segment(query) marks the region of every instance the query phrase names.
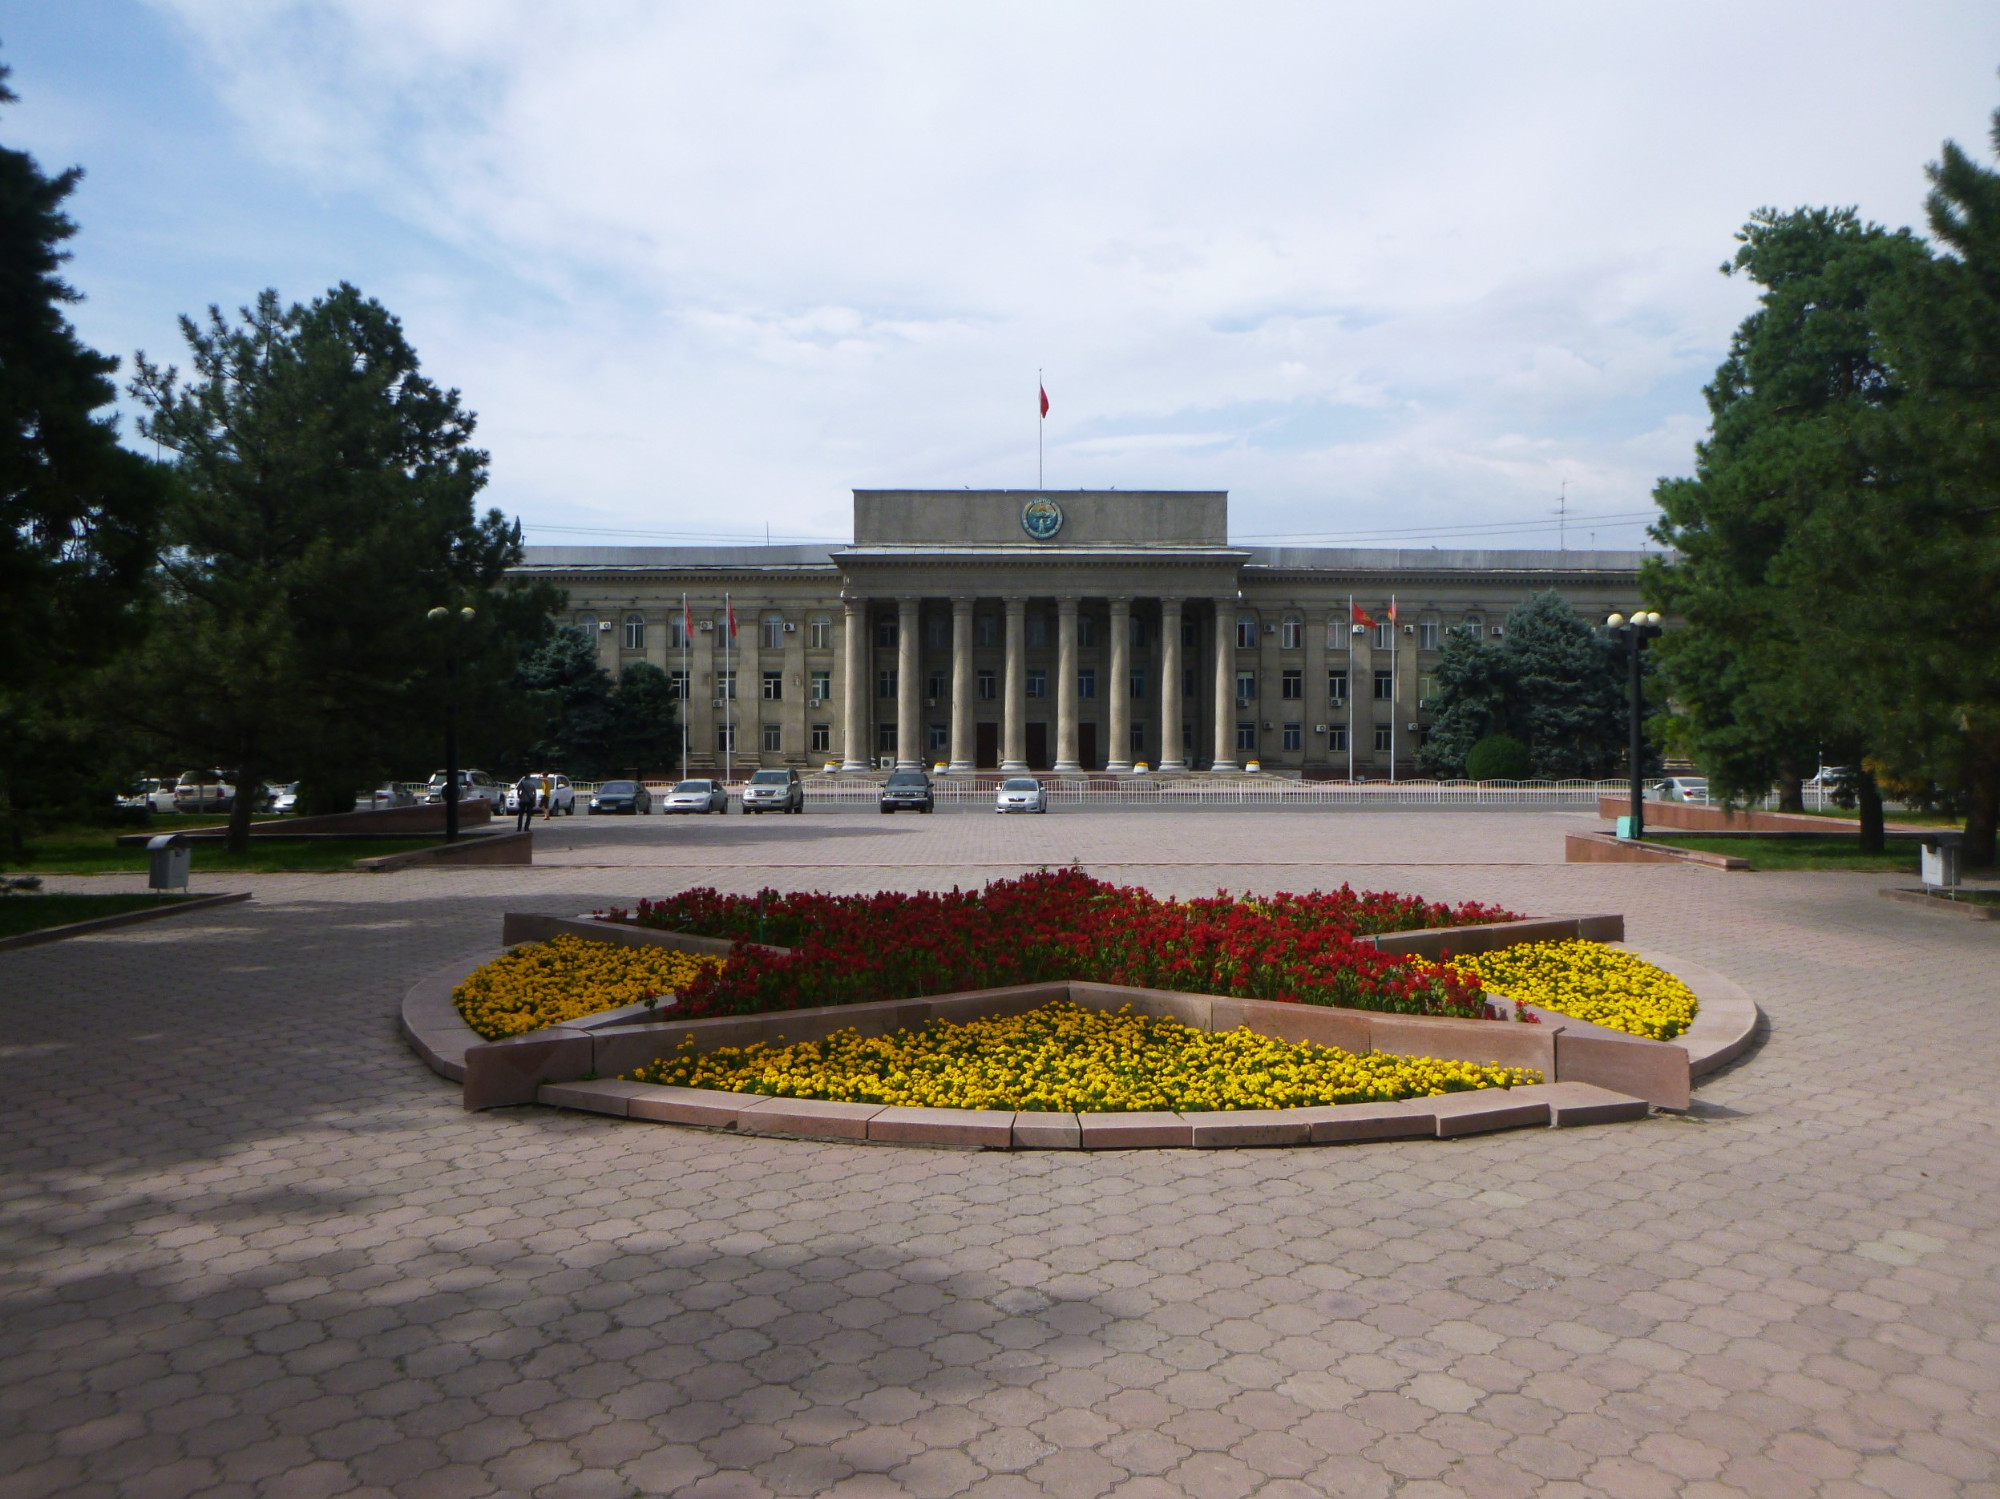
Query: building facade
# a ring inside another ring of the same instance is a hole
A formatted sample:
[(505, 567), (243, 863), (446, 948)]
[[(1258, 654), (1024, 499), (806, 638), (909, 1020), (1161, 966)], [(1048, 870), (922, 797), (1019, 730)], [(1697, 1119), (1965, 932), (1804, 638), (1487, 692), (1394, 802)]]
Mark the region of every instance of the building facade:
[(1636, 604), (1640, 553), (1259, 548), (1229, 544), (1226, 492), (855, 490), (853, 544), (809, 547), (527, 547), (522, 571), (568, 591), (567, 621), (590, 630), (611, 673), (645, 660), (669, 674), (688, 721), (690, 768), (945, 766), (950, 771), (1236, 772), (1248, 766), (1315, 777), (1411, 775), (1424, 732), (1433, 675), (1446, 630), (1467, 626), (1498, 638), (1508, 609), (1532, 593), (1554, 587), (1590, 619)]

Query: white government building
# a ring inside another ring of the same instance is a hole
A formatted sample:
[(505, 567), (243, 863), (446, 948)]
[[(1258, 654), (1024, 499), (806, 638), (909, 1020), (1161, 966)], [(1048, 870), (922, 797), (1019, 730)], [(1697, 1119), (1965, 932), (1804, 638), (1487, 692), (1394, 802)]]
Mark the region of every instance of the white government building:
[[(852, 545), (705, 547), (527, 547), (521, 572), (567, 590), (567, 621), (593, 632), (608, 671), (644, 660), (668, 672), (687, 716), (691, 769), (774, 766), (855, 771), (918, 765), (969, 775), (978, 770), (1179, 774), (1262, 770), (1317, 779), (1412, 774), (1445, 630), (1467, 625), (1498, 638), (1507, 610), (1533, 592), (1556, 588), (1589, 620), (1635, 603), (1641, 552), (1463, 551), (1231, 546), (1225, 491), (855, 490)], [(738, 634), (729, 641), (725, 602), (733, 606)], [(693, 616), (692, 635), (683, 632), (683, 595)]]

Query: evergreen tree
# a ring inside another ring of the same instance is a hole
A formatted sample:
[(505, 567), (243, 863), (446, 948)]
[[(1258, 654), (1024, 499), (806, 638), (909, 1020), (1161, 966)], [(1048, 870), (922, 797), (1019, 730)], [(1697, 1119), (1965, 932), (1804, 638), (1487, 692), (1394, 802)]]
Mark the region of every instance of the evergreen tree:
[(1428, 734), (1416, 760), (1420, 773), (1442, 779), (1457, 779), (1469, 776), (1468, 755), (1480, 741), (1510, 728), (1510, 702), (1515, 682), (1503, 648), (1485, 642), (1478, 631), (1457, 626), (1447, 632), (1436, 670), (1436, 691)]
[[(255, 787), (278, 771), (301, 778), (315, 807), (349, 805), (354, 790), (430, 754), (439, 737), (446, 652), (458, 657), (458, 700), (494, 720), (520, 642), (540, 638), (560, 597), (545, 585), (524, 586), (503, 576), (520, 558), (519, 530), (496, 511), (477, 517), (473, 501), (487, 480), (487, 455), (471, 446), (474, 417), (424, 376), (396, 318), (345, 283), (309, 305), (283, 306), (269, 290), (232, 325), (213, 307), (205, 326), (181, 320), (194, 371), (188, 381), (139, 357), (133, 392), (148, 409), (141, 430), (175, 454), (176, 486), (167, 514), (158, 626), (130, 673), (135, 718), (185, 754), (231, 772), (241, 789), (229, 831), (233, 847), (245, 845)], [(453, 610), (444, 627), (426, 618), (440, 604)]]
[[(62, 209), (83, 175), (76, 167), (50, 178), (29, 154), (0, 147), (0, 842), (18, 852), (23, 830), (17, 810), (63, 800), (84, 768), (77, 749), (90, 730), (76, 721), (70, 690), (78, 674), (100, 664), (137, 634), (163, 481), (156, 467), (117, 443), (115, 419), (103, 410), (114, 398), (117, 361), (82, 344), (62, 309), (80, 297), (58, 274), (76, 227)], [(16, 102), (0, 65), (0, 105)]]
[(681, 767), (681, 746), (677, 705), (671, 696), (671, 682), (666, 672), (650, 663), (637, 662), (625, 667), (611, 701), (610, 766), (612, 773), (657, 774)]

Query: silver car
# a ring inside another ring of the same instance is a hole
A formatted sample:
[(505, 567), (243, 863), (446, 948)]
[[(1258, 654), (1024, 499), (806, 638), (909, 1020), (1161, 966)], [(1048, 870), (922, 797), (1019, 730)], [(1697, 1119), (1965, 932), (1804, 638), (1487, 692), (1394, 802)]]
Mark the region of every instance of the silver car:
[(804, 788), (797, 771), (792, 769), (763, 769), (755, 773), (740, 795), (743, 813), (774, 811), (802, 814), (804, 805)]
[(726, 786), (721, 781), (709, 779), (687, 779), (677, 783), (664, 799), (661, 810), (668, 814), (727, 813), (729, 802)]
[(1013, 777), (1003, 781), (998, 790), (996, 800), (996, 811), (1000, 813), (1017, 812), (1047, 813), (1048, 808), (1046, 790), (1040, 781), (1031, 777)]

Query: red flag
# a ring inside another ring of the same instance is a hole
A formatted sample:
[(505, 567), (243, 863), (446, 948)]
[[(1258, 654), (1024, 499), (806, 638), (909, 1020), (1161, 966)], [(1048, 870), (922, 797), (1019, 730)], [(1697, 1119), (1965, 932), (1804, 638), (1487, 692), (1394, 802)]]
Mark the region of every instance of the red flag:
[(684, 594), (683, 605), (683, 643), (690, 642), (693, 632), (691, 606)]
[(1377, 625), (1377, 621), (1370, 616), (1359, 604), (1351, 605), (1352, 623), (1373, 627)]
[(1388, 620), (1391, 625), (1395, 625), (1397, 618), (1397, 607), (1395, 598), (1393, 595), (1388, 611)]
[(736, 620), (733, 609), (733, 603), (726, 594), (727, 625), (729, 637), (732, 640), (737, 637), (737, 629)]
[(1043, 419), (1049, 414), (1050, 404), (1046, 391), (1045, 386), (1038, 386), (1040, 415)]

